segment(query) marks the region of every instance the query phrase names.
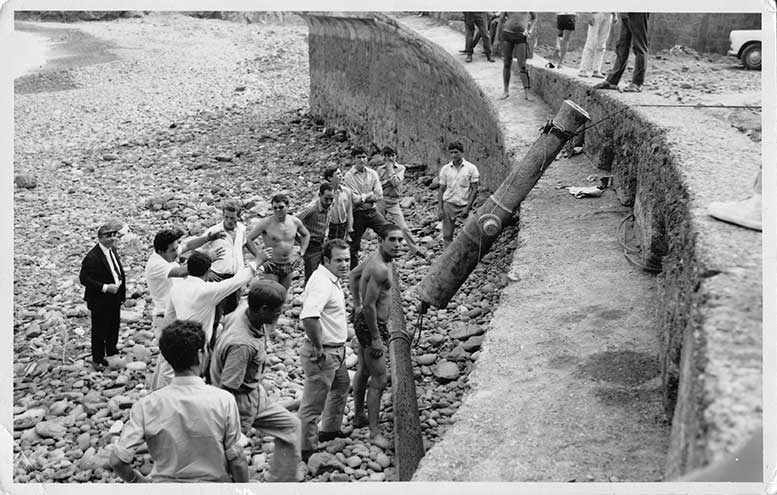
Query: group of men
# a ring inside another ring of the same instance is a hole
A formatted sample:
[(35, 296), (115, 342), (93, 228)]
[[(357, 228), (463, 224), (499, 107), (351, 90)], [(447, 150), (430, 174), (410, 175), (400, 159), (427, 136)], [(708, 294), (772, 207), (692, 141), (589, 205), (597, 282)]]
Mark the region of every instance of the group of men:
[[(395, 162), (396, 152), (387, 146), (371, 157), (372, 169), (364, 148), (352, 148), (353, 167), (344, 174), (337, 168), (326, 169), (318, 197), (297, 216), (288, 213), (289, 196), (280, 192), (269, 200), (274, 213), (248, 228), (240, 221), (240, 204), (230, 199), (222, 204), (222, 221), (198, 235), (183, 240), (183, 231), (166, 229), (157, 233), (144, 272), (152, 302), (152, 328), (161, 351), (150, 383), (151, 392), (135, 404), (113, 453), (110, 464), (124, 481), (247, 481), (248, 473), (243, 450), (252, 427), (274, 438), (272, 461), (265, 481), (298, 481), (304, 478), (304, 465), (322, 442), (349, 435), (341, 430), (349, 390), (353, 388), (353, 428), (369, 427), (370, 442), (384, 449), (392, 446), (379, 429), (380, 404), (387, 382), (388, 321), (393, 281), (392, 260), (401, 255), (405, 240), (414, 254), (425, 255), (405, 223), (400, 206), (405, 167)], [(82, 262), (80, 277), (92, 318), (92, 365), (101, 372), (117, 350), (120, 308), (126, 295), (125, 273), (116, 248), (124, 225), (113, 219), (98, 228), (98, 242)], [(301, 257), (306, 277), (300, 319), (307, 338), (299, 353), (306, 381), (297, 416), (269, 400), (261, 382), (267, 354), (268, 338), (285, 304), (287, 292)], [(441, 169), (438, 208), (446, 246), (451, 242), (456, 217), (466, 216), (473, 207), (478, 181), (477, 167), (463, 159), (461, 142), (448, 145), (452, 161)], [(359, 364), (352, 385), (345, 365), (345, 346), (351, 337), (342, 282), (347, 277), (353, 302), (352, 321)], [(132, 468), (133, 456), (144, 442), (155, 463), (148, 478)], [(361, 237), (368, 227), (378, 234), (378, 250), (358, 264)], [(253, 241), (261, 235), (263, 242), (261, 250)], [(294, 244), (300, 244), (300, 258), (295, 257)], [(246, 263), (245, 249), (255, 258)], [(240, 296), (247, 285), (247, 298)]]
[[(606, 79), (595, 85), (593, 89), (617, 89), (623, 92), (640, 92), (645, 79), (648, 47), (648, 13), (633, 13), (596, 12), (581, 15), (587, 27), (587, 35), (579, 70), (579, 76)], [(490, 14), (485, 12), (465, 12), (465, 49), (459, 52), (466, 54), (465, 61), (471, 63), (473, 50), (480, 38), (483, 42), (483, 50), (489, 62), (494, 62), (492, 52), (503, 56), (503, 80), (504, 90), (500, 99), (509, 98), (509, 87), (513, 59), (517, 59), (519, 75), (524, 89), (524, 98), (529, 100), (530, 79), (526, 64), (527, 58), (531, 58), (537, 39), (537, 15), (533, 12), (503, 12)], [(571, 34), (575, 30), (578, 14), (574, 12), (559, 12), (556, 16), (557, 35), (552, 60), (546, 64), (546, 68), (563, 68)], [(620, 24), (620, 31), (616, 46), (616, 59), (609, 73), (601, 72), (608, 38), (612, 24)], [(634, 53), (634, 70), (630, 84), (619, 87), (619, 82), (627, 66), (630, 50)]]

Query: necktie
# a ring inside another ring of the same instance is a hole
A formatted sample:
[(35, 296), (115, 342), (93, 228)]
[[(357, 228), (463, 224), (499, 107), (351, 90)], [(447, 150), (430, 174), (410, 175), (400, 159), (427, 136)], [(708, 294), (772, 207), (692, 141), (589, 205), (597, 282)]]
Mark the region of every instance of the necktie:
[(109, 250), (111, 262), (114, 272), (115, 270), (116, 280), (117, 284), (121, 284), (122, 279), (121, 278), (121, 273), (118, 266), (118, 263), (115, 258), (115, 254), (114, 254), (113, 250)]

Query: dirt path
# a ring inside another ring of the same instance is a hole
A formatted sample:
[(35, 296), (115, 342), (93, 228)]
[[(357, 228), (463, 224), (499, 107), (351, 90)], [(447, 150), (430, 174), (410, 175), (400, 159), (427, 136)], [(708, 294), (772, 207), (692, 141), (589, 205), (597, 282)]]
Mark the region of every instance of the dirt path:
[[(670, 431), (662, 415), (658, 361), (658, 332), (653, 321), (657, 299), (655, 278), (629, 264), (616, 237), (621, 220), (629, 214), (609, 190), (599, 199), (575, 199), (564, 186), (593, 186), (602, 174), (583, 155), (554, 162), (522, 206), (519, 240), (512, 267), (518, 281), (505, 288), (470, 380), (472, 392), (464, 401), (444, 439), (429, 450), (414, 478), (418, 480), (493, 481), (660, 481)], [(527, 103), (520, 96), (516, 77), (508, 100), (494, 102), (507, 132), (508, 148), (520, 158), (536, 138), (539, 125), (556, 113), (535, 96)], [(403, 17), (401, 22), (430, 39), (461, 60), (462, 35), (423, 18)], [(501, 92), (501, 59), (492, 65), (476, 55), (474, 63), (463, 64), (489, 97), (496, 98)]]

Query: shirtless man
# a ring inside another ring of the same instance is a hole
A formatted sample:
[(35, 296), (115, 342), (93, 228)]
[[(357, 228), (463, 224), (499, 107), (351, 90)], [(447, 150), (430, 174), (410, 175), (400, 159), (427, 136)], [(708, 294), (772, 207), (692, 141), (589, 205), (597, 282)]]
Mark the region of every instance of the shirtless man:
[[(354, 427), (358, 428), (369, 425), (371, 442), (381, 448), (391, 447), (391, 443), (380, 433), (378, 422), (382, 394), (387, 384), (386, 356), (389, 334), (387, 326), (391, 306), (392, 268), (391, 261), (400, 255), (403, 239), (403, 233), (400, 227), (394, 224), (388, 224), (380, 231), (378, 250), (366, 260), (358, 265), (350, 274), (350, 288), (353, 298), (354, 309), (353, 318), (355, 332), (359, 343), (357, 371), (353, 379), (354, 411)], [(364, 414), (365, 388), (368, 414)]]
[[(246, 237), (246, 244), (253, 244), (254, 239), (261, 234), (263, 240), (264, 248), (271, 250), (270, 258), (262, 264), (266, 279), (278, 282), (288, 290), (291, 283), (292, 275), (301, 258), (306, 252), (311, 235), (298, 218), (286, 213), (290, 198), (284, 193), (277, 193), (270, 199), (274, 214), (259, 221), (251, 230)], [(294, 241), (298, 236), (300, 247), (300, 258), (294, 258), (293, 253)]]

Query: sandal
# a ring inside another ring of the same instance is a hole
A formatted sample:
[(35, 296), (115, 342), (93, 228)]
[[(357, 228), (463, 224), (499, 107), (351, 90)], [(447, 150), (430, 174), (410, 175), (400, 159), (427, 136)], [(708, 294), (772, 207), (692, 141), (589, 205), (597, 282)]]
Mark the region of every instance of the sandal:
[(632, 83), (622, 89), (621, 91), (623, 92), (636, 93), (641, 92), (641, 86)]

